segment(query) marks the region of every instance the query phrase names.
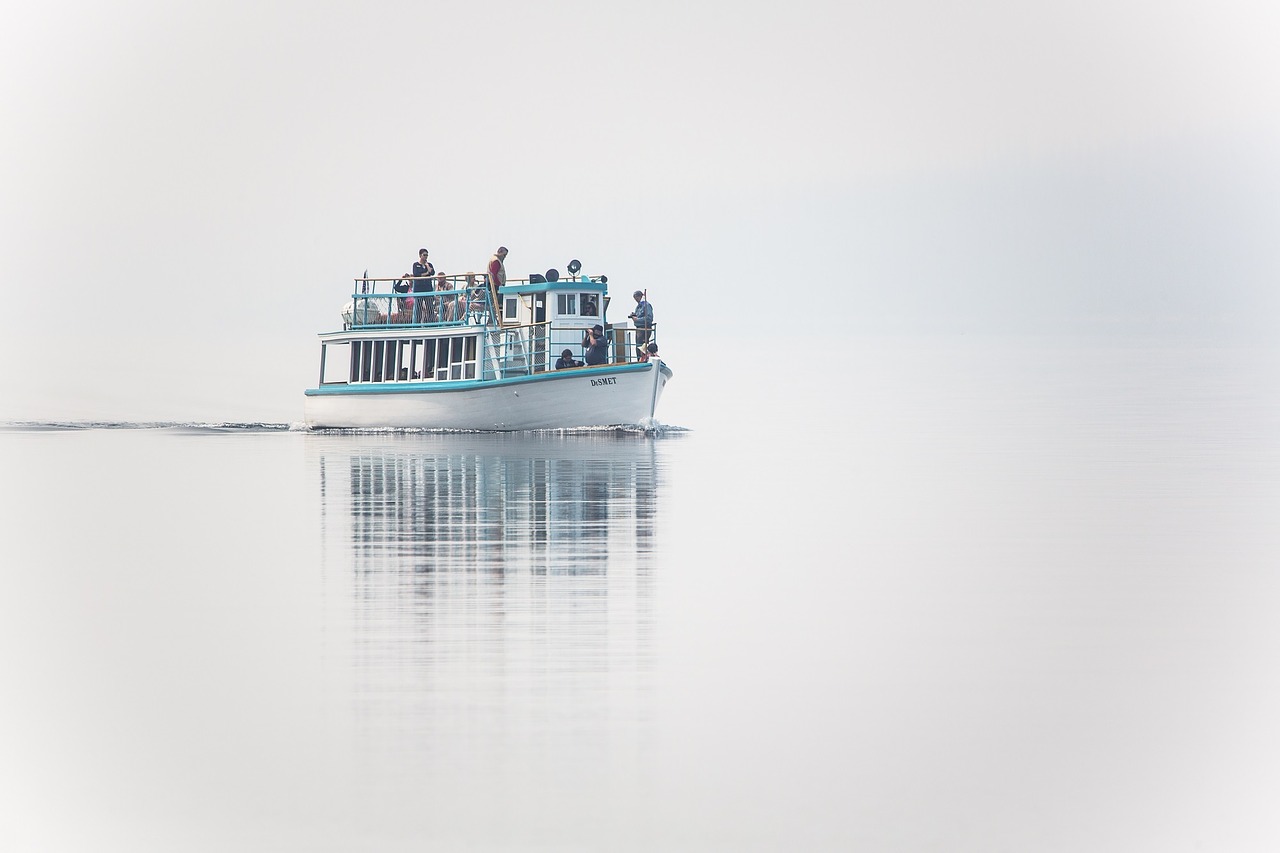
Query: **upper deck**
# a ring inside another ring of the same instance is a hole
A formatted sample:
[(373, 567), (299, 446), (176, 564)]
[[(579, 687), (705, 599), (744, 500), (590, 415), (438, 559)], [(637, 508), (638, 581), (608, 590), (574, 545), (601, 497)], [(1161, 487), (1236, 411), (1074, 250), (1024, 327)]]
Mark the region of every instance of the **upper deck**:
[[(342, 311), (343, 331), (361, 331), (388, 327), (429, 329), (465, 326), (489, 326), (500, 327), (559, 321), (577, 323), (589, 320), (586, 327), (603, 322), (608, 303), (607, 277), (580, 277), (548, 281), (543, 277), (511, 280), (495, 291), (484, 273), (468, 273), (459, 275), (438, 275), (430, 277), (370, 278), (355, 279), (356, 289)], [(418, 288), (410, 291), (395, 291), (396, 286)], [(495, 315), (495, 304), (501, 310)]]

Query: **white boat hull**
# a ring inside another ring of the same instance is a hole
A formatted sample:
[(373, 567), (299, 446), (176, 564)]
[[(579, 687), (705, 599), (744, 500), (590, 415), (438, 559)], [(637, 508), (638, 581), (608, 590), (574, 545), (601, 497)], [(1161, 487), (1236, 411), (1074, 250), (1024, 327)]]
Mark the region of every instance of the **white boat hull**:
[(306, 391), (305, 422), (309, 429), (395, 428), (400, 429), (524, 430), (640, 424), (653, 417), (659, 397), (672, 372), (661, 360), (645, 364), (618, 365), (540, 373), (530, 376), (480, 382), (362, 383), (358, 385), (324, 386)]

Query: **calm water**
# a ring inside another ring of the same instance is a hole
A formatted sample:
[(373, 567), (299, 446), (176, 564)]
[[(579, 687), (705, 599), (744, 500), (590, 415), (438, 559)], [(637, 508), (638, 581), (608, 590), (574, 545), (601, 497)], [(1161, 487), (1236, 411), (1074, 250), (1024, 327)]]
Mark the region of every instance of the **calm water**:
[(1280, 359), (1248, 348), (977, 344), (959, 341), (929, 346), (866, 345), (845, 370), (789, 383), (761, 402), (767, 367), (735, 380), (687, 368), (678, 377), (703, 414), (691, 432), (558, 435), (311, 435), (280, 429), (10, 427), (0, 432), (4, 508), (0, 614), (0, 846), (7, 850), (1272, 850), (1280, 840), (1280, 530)]

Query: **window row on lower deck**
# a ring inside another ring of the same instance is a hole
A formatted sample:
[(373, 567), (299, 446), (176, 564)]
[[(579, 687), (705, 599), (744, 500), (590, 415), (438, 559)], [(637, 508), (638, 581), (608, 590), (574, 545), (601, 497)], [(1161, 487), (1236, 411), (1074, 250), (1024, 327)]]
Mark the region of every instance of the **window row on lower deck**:
[(477, 378), (478, 337), (473, 335), (446, 337), (377, 339), (323, 343), (321, 384), (410, 381), (435, 381)]

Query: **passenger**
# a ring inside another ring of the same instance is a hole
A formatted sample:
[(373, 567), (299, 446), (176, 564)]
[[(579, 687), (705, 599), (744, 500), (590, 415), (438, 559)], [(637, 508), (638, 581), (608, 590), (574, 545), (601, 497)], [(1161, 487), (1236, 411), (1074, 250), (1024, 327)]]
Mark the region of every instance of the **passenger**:
[[(415, 299), (411, 296), (404, 296), (393, 299), (396, 304), (392, 322), (401, 323), (407, 323), (411, 321)], [(413, 283), (411, 276), (406, 273), (392, 286), (395, 292), (404, 294), (411, 291)]]
[(585, 364), (589, 366), (604, 365), (607, 360), (607, 346), (603, 327), (599, 323), (585, 333), (582, 345), (585, 349), (584, 358)]
[(574, 360), (570, 349), (565, 349), (555, 364), (555, 370), (580, 367), (584, 366), (582, 362)]
[(636, 290), (633, 296), (637, 303), (636, 310), (627, 316), (634, 321), (636, 332), (637, 349), (643, 353), (645, 345), (649, 341), (654, 323), (654, 316), (652, 307), (645, 298), (645, 291)]
[(484, 301), (484, 294), (482, 289), (478, 286), (475, 273), (468, 271), (465, 275), (465, 282), (466, 296), (462, 298), (462, 309), (464, 313), (470, 308), (474, 312), (478, 313), (483, 311)]
[[(454, 296), (444, 296), (436, 297), (440, 304), (440, 318), (444, 321), (451, 321), (455, 319), (454, 312)], [(445, 274), (440, 273), (436, 276), (435, 291), (438, 293), (442, 293), (452, 290), (452, 286), (447, 280)]]
[(643, 363), (647, 362), (658, 355), (658, 348), (656, 343), (647, 343), (647, 347), (642, 350), (639, 358), (639, 362)]
[(490, 260), (488, 266), (488, 276), (495, 312), (499, 310), (500, 303), (498, 290), (506, 284), (505, 259), (509, 250), (505, 247), (499, 247)]
[[(435, 269), (428, 259), (429, 252), (425, 247), (419, 250), (419, 260), (413, 264), (413, 293), (418, 294), (426, 294), (432, 290), (432, 284), (431, 277), (435, 275)], [(421, 297), (416, 297), (415, 302), (416, 313), (415, 322), (435, 322), (437, 313), (434, 299)]]

